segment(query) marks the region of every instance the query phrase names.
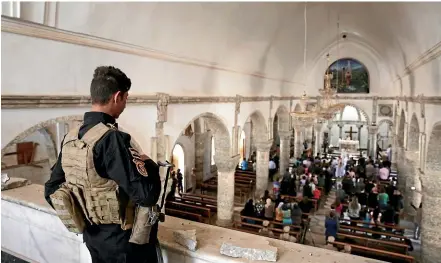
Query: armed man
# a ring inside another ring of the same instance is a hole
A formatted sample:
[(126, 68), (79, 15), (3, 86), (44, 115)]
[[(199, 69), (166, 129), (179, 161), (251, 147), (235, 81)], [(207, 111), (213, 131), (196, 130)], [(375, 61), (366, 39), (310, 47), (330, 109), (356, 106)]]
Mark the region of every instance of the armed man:
[(70, 130), (63, 140), (58, 160), (52, 168), (51, 178), (45, 185), (45, 197), (69, 231), (82, 235), (94, 263), (143, 263), (162, 262), (162, 257), (157, 237), (159, 210), (157, 204), (161, 190), (161, 184), (158, 165), (152, 160), (132, 147), (130, 135), (119, 130), (116, 120), (125, 109), (129, 90), (131, 86), (131, 80), (120, 70), (111, 66), (102, 66), (95, 69), (90, 89), (92, 102), (92, 110), (84, 114), (84, 122), (80, 127)]

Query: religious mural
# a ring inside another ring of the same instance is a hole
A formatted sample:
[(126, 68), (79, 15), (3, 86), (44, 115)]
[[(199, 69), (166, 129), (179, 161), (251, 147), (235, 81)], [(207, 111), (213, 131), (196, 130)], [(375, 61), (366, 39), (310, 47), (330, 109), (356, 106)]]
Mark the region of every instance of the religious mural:
[(332, 88), (337, 88), (337, 93), (369, 93), (369, 75), (367, 70), (365, 66), (358, 61), (354, 59), (348, 58), (344, 58), (336, 61), (332, 64), (330, 66), (326, 72), (332, 73), (332, 80), (331, 82)]

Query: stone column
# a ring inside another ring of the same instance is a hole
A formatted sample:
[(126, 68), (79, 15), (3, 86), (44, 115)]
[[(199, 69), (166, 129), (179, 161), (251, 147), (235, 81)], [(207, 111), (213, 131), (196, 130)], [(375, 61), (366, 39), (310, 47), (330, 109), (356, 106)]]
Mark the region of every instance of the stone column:
[[(202, 133), (196, 132), (195, 134), (194, 132), (195, 140), (195, 167), (196, 171), (195, 172), (197, 185), (199, 185), (202, 183), (204, 176), (204, 158), (207, 153), (206, 152), (206, 142), (209, 141), (209, 147), (210, 151), (208, 153), (209, 156), (211, 156), (211, 135), (208, 139), (208, 133)], [(211, 164), (211, 159), (210, 161), (210, 166)]]
[(295, 127), (295, 140), (294, 145), (295, 143), (294, 153), (294, 157), (296, 158), (301, 156), (303, 147), (302, 142), (303, 144), (302, 135), (302, 128), (300, 127)]
[(272, 141), (267, 141), (261, 142), (256, 143), (257, 152), (256, 165), (256, 183), (255, 198), (259, 198), (263, 195), (265, 190), (267, 190), (268, 186), (269, 166), (269, 151), (272, 145)]
[(239, 135), (240, 127), (238, 124), (238, 120), (240, 112), (241, 96), (237, 95), (236, 96), (235, 110), (234, 117), (234, 125), (232, 133), (232, 150), (233, 154), (238, 154), (239, 152)]
[(318, 123), (314, 125), (315, 137), (315, 144), (314, 155), (317, 155), (317, 153), (321, 152), (321, 148), (322, 140), (321, 136), (322, 132), (321, 131), (322, 127), (322, 123)]
[(66, 124), (63, 122), (57, 122), (56, 125), (56, 145), (57, 155), (59, 155), (61, 148), (61, 144), (64, 137), (68, 131), (68, 129), (66, 129)]
[(375, 158), (377, 149), (377, 136), (378, 127), (376, 126), (369, 126), (368, 132), (371, 139), (370, 142), (370, 147), (369, 152), (371, 153), (370, 155), (374, 158)]
[(288, 131), (279, 131), (280, 141), (280, 151), (279, 168), (280, 174), (283, 174), (285, 171), (289, 166), (289, 161), (290, 141), (290, 132)]
[(420, 133), (419, 146), (419, 166), (421, 171), (423, 172), (425, 171), (426, 157), (426, 133)]
[(397, 137), (395, 133), (396, 132), (392, 132), (391, 138), (392, 140), (392, 157), (391, 164), (392, 162), (392, 167), (396, 167), (397, 151), (396, 146), (397, 148)]
[(358, 129), (358, 138), (359, 144), (361, 141), (361, 130), (363, 126), (364, 125), (356, 125)]
[(403, 146), (404, 150), (407, 150), (408, 146), (408, 140), (409, 136), (408, 135), (408, 129), (409, 131), (408, 126), (409, 126), (408, 122), (405, 122), (404, 127), (404, 144)]
[(333, 127), (332, 123), (328, 123), (327, 125), (328, 131), (328, 135), (329, 145), (333, 144), (332, 143), (332, 127)]
[(235, 169), (240, 158), (240, 154), (233, 157), (227, 157), (214, 155), (216, 165), (218, 169), (218, 178), (217, 201), (217, 220), (216, 224), (220, 226), (231, 226), (233, 217), (234, 207), (234, 201), (235, 173)]
[(342, 130), (343, 126), (344, 125), (338, 124), (339, 130), (339, 138), (343, 139), (343, 128)]
[(435, 171), (427, 169), (427, 170), (422, 176), (423, 195), (422, 200), (422, 211), (421, 234), (421, 248), (422, 262), (427, 263), (434, 263), (439, 262), (440, 258), (441, 244), (441, 205), (440, 207), (441, 199), (441, 171)]

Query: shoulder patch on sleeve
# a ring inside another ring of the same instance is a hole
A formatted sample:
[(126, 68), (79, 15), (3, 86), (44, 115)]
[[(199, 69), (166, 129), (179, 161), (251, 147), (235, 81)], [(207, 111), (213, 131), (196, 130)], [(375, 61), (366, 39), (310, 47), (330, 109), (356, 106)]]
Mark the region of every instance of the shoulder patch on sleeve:
[(134, 163), (136, 167), (138, 172), (143, 176), (147, 177), (148, 175), (147, 171), (145, 167), (145, 164), (140, 157), (140, 155), (138, 151), (132, 147), (129, 147), (129, 150), (133, 158), (132, 160)]

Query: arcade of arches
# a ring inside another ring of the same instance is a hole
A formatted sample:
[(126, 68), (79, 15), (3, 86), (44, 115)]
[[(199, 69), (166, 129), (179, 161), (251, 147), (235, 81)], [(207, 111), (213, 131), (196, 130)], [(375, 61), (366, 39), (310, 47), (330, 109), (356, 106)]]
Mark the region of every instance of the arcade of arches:
[[(441, 4), (376, 4), (352, 3), (348, 5), (307, 3), (308, 36), (308, 52), (305, 58), (308, 75), (304, 78), (303, 64), (298, 63), (304, 55), (303, 42), (297, 38), (304, 33), (304, 4), (294, 3), (243, 4), (200, 4), (203, 8), (187, 3), (171, 4), (129, 3), (123, 8), (118, 4), (64, 3), (23, 4), (10, 2), (2, 3), (2, 53), (4, 64), (2, 68), (2, 173), (42, 188), (60, 151), (60, 145), (66, 133), (81, 124), (83, 113), (90, 107), (89, 87), (95, 66), (111, 64), (125, 72), (133, 82), (126, 110), (118, 120), (119, 128), (132, 136), (131, 145), (156, 161), (169, 161), (182, 173), (182, 195), (177, 191), (166, 212), (168, 216), (206, 223), (206, 229), (214, 225), (239, 231), (238, 224), (247, 222), (240, 213), (248, 199), (260, 200), (268, 189), (272, 195), (275, 184), (298, 159), (318, 155), (324, 158), (343, 157), (391, 159), (391, 170), (398, 174), (397, 187), (403, 195), (404, 205), (402, 216), (406, 237), (414, 243), (415, 251), (407, 254), (424, 263), (439, 262), (441, 247), (441, 138), (440, 28), (432, 25), (440, 23)], [(341, 80), (332, 79), (332, 87), (338, 90), (338, 102), (345, 106), (330, 119), (306, 125), (294, 119), (290, 113), (303, 110), (300, 95), (307, 86), (310, 96), (306, 110), (322, 99), (319, 94), (329, 65), (330, 72)], [(102, 22), (107, 16), (107, 12), (113, 12), (120, 17), (138, 17), (120, 37), (114, 29), (127, 21)], [(331, 194), (322, 198), (315, 214), (311, 213), (311, 222), (325, 222), (324, 214), (329, 212)], [(322, 17), (328, 17), (333, 24), (326, 30), (337, 31), (337, 21), (347, 33), (336, 41), (317, 29), (327, 22)], [(14, 251), (16, 243), (5, 241), (5, 248), (38, 262), (45, 261), (29, 249)], [(167, 34), (151, 26), (149, 20), (143, 20), (144, 15), (156, 21), (159, 28), (166, 29)], [(30, 186), (17, 185), (15, 189), (4, 188), (5, 197), (12, 191)], [(402, 23), (386, 16), (386, 12), (402, 17)], [(420, 238), (413, 238), (414, 224), (419, 226)], [(312, 245), (305, 234), (299, 243)], [(340, 262), (365, 262), (354, 257)], [(257, 21), (255, 14), (266, 17), (268, 21)], [(333, 61), (326, 62), (323, 58), (328, 52)], [(164, 183), (165, 170), (159, 170)], [(263, 228), (260, 224), (247, 232)], [(360, 22), (352, 22), (353, 17), (360, 17)], [(419, 19), (425, 13), (427, 20)], [(332, 257), (341, 257), (337, 252)]]

